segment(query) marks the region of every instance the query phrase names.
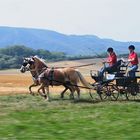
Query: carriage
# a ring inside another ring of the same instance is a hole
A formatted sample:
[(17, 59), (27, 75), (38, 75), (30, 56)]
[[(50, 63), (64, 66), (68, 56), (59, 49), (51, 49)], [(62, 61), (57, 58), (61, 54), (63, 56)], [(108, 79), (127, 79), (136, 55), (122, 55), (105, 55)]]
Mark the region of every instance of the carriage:
[(119, 60), (116, 66), (115, 68), (114, 66), (114, 70), (109, 71), (105, 73), (104, 79), (101, 81), (100, 77), (92, 70), (91, 69), (90, 74), (92, 78), (95, 82), (91, 85), (96, 86), (97, 95), (98, 94), (101, 100), (109, 100), (107, 99), (114, 100), (118, 100), (119, 98), (122, 100), (135, 100), (140, 99), (140, 76), (138, 75), (139, 71), (135, 71), (136, 75), (134, 78), (128, 76), (127, 71), (128, 67), (128, 63), (124, 63), (123, 61)]

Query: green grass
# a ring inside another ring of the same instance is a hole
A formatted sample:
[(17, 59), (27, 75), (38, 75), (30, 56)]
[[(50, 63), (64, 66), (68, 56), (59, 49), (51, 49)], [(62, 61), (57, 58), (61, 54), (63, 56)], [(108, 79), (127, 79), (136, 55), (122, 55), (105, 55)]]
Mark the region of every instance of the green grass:
[(0, 96), (0, 140), (38, 140), (42, 139), (47, 140), (131, 140), (135, 140), (140, 139), (140, 102), (124, 101), (113, 102), (109, 101), (105, 102), (94, 102), (87, 100), (76, 101), (68, 100), (57, 100), (57, 96), (51, 102), (47, 102), (42, 98), (38, 96), (34, 97), (29, 95), (16, 95), (12, 96)]

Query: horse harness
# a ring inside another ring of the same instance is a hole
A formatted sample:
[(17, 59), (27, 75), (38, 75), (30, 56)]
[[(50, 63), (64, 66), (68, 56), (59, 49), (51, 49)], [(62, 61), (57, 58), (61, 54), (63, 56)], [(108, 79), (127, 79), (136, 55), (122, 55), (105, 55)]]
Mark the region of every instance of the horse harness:
[(49, 80), (51, 86), (53, 86), (54, 76), (54, 68), (53, 66), (49, 72), (48, 76), (48, 80)]
[(44, 73), (47, 69), (49, 67), (45, 67), (39, 71), (40, 74), (39, 75), (36, 73), (33, 75), (32, 76), (33, 81), (39, 81), (39, 79), (44, 77)]
[[(40, 79), (41, 78), (47, 79), (49, 81), (49, 83), (53, 87), (53, 82), (55, 82), (64, 85), (64, 86), (75, 86), (75, 87), (85, 88), (85, 89), (92, 89), (88, 87), (85, 87), (85, 86), (79, 86), (79, 85), (77, 85), (70, 83), (70, 81), (67, 81), (67, 82), (62, 82), (62, 81), (55, 80), (55, 76), (54, 76), (54, 73), (55, 71), (54, 71), (55, 68), (53, 67), (50, 70), (49, 69), (47, 69), (41, 73), (38, 77)], [(47, 70), (47, 76), (45, 72), (46, 72), (46, 70)]]
[(50, 85), (53, 86), (54, 76), (54, 67), (50, 68), (52, 69), (44, 69), (40, 75), (38, 76), (39, 80), (41, 78), (47, 79), (48, 80)]

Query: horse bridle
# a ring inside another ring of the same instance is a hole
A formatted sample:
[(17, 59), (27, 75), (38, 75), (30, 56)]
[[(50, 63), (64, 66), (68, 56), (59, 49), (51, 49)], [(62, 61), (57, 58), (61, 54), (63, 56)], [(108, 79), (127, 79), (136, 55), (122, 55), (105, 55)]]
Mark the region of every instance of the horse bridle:
[[(34, 69), (36, 68), (32, 69), (30, 67), (33, 63), (34, 65), (34, 62), (32, 61), (28, 61), (30, 62), (24, 62), (23, 65), (26, 69), (26, 71), (35, 72), (36, 72), (36, 69)], [(48, 67), (47, 66), (45, 67), (41, 68), (43, 69), (38, 69), (39, 72), (40, 70), (39, 75), (46, 70), (47, 70)], [(27, 65), (29, 64), (30, 65), (28, 68)], [(33, 78), (35, 76), (34, 74)]]

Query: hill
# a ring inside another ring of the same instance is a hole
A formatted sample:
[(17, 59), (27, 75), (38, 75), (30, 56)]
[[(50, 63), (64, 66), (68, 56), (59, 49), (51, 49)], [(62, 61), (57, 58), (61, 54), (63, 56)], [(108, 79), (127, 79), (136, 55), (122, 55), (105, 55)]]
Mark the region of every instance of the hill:
[[(0, 27), (0, 48), (3, 47), (17, 45), (22, 45), (35, 49), (44, 49), (50, 51), (59, 52), (63, 52), (68, 55), (93, 55), (95, 52), (102, 53), (106, 50), (107, 47), (114, 47), (117, 53), (125, 53), (129, 50), (127, 50), (128, 45), (133, 44), (137, 46), (140, 46), (140, 42), (123, 42), (117, 41), (110, 39), (102, 39), (94, 35), (67, 35), (59, 33), (54, 31), (38, 29), (25, 28), (5, 27)], [(137, 49), (140, 53), (140, 47), (137, 47)]]

